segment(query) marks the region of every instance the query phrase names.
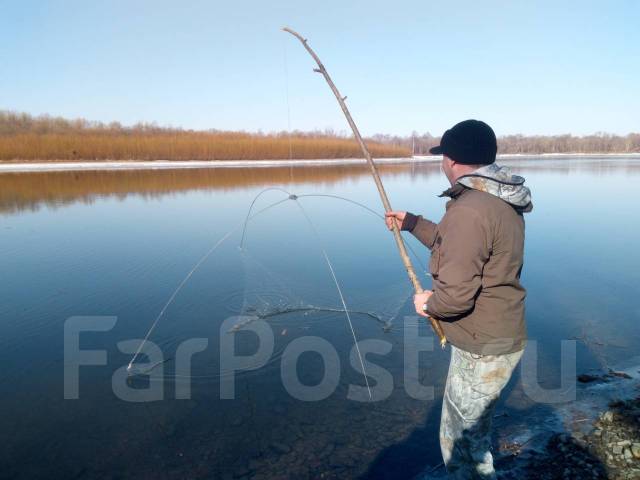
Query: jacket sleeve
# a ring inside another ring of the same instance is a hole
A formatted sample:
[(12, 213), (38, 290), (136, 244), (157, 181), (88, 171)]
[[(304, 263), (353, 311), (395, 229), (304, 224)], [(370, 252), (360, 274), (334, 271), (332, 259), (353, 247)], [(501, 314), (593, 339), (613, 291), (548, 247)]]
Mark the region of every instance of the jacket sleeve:
[(430, 249), (432, 249), (437, 235), (437, 229), (438, 225), (435, 223), (425, 219), (421, 216), (416, 216), (407, 212), (407, 216), (405, 220), (408, 224), (406, 229), (403, 221), (403, 229), (408, 230), (422, 243)]
[(476, 298), (481, 288), (483, 269), (490, 255), (490, 240), (488, 228), (475, 210), (466, 206), (457, 206), (448, 211), (443, 218), (439, 231), (441, 236), (435, 240), (436, 245), (432, 254), (437, 256), (432, 264), (433, 292), (427, 303), (427, 313), (439, 319), (446, 320), (453, 320), (471, 311), (474, 307)]

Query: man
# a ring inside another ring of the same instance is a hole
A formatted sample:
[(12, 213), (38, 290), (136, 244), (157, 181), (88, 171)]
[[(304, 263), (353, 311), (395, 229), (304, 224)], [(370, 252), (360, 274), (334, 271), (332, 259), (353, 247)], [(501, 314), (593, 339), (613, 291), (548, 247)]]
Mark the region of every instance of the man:
[(525, 290), (520, 283), (520, 274), (523, 266), (524, 224), (523, 213), (532, 209), (529, 189), (523, 185), (524, 179), (495, 164), (497, 145), (495, 133), (486, 123), (475, 120), (465, 120), (444, 133), (440, 145), (431, 149), (431, 154), (443, 154), (442, 168), (452, 186), (440, 196), (450, 197), (445, 214), (438, 224), (406, 212), (388, 212), (386, 220), (390, 229), (394, 219), (402, 230), (408, 230), (432, 251), (429, 266), (433, 281), (433, 290), (416, 295), (414, 299), (416, 311), (419, 315), (433, 317), (439, 320), (451, 346), (451, 359), (444, 395), (440, 428), (440, 444), (445, 465), (452, 479), (495, 479), (491, 449), (490, 432), (493, 409), (501, 391), (507, 383), (522, 354), (526, 341), (524, 314)]

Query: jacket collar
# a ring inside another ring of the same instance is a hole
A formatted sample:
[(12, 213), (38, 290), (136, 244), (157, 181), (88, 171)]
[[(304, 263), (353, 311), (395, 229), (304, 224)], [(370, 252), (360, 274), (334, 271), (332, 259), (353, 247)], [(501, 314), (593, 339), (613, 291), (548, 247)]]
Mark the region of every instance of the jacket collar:
[(454, 199), (461, 195), (468, 188), (463, 185), (458, 183), (456, 183), (456, 184), (443, 192), (438, 196), (441, 197), (449, 197), (453, 199)]
[[(448, 197), (454, 200), (456, 199), (466, 191), (471, 189), (459, 183), (457, 183), (452, 187), (451, 187), (440, 194), (438, 197)], [(530, 201), (526, 206), (522, 207), (510, 204), (513, 208), (520, 212), (526, 213), (531, 212), (533, 207)]]

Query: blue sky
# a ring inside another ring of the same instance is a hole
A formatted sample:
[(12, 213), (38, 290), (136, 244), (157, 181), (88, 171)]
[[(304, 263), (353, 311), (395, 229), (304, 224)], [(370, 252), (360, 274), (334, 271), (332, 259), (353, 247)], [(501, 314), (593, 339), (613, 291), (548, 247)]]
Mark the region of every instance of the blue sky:
[(198, 129), (287, 130), (287, 91), (291, 129), (348, 129), (342, 113), (322, 77), (312, 72), (312, 60), (297, 41), (278, 29), (286, 24), (304, 34), (329, 70), (363, 133), (409, 134), (414, 130), (437, 135), (461, 119), (478, 118), (489, 122), (499, 134), (584, 134), (602, 131), (623, 134), (640, 129), (640, 2), (631, 0), (593, 1), (365, 1), (165, 1), (161, 0), (61, 1), (0, 1), (0, 108), (131, 124), (141, 120)]

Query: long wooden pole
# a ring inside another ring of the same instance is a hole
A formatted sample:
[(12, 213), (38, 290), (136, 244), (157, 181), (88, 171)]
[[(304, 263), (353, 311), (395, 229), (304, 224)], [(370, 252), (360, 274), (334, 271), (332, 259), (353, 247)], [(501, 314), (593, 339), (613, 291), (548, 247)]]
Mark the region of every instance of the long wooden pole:
[[(392, 211), (390, 203), (375, 164), (344, 101), (347, 97), (342, 97), (316, 53), (309, 46), (306, 39), (302, 37), (299, 33), (287, 27), (283, 27), (283, 31), (290, 33), (298, 39), (313, 58), (318, 66), (314, 71), (322, 74), (335, 96), (352, 130), (354, 135), (360, 146), (369, 166), (384, 207), (386, 212)], [(396, 222), (392, 222), (394, 236), (400, 255), (416, 294), (422, 293), (423, 289), (413, 267), (405, 246), (399, 229)], [(441, 326), (437, 320), (431, 317), (427, 317), (433, 329), (438, 336), (440, 343), (443, 348), (446, 344), (446, 338)]]

